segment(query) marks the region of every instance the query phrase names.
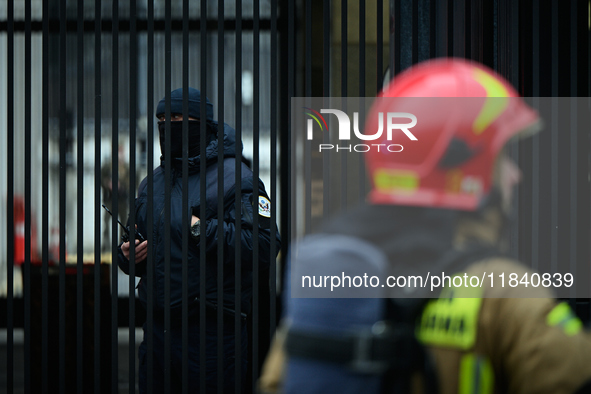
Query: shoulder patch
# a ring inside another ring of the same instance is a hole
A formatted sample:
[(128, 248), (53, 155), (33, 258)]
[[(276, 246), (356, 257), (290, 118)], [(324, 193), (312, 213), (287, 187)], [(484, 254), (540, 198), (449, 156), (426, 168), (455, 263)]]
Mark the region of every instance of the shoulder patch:
[(466, 350), (470, 349), (475, 343), (477, 334), (479, 314), (482, 298), (462, 298), (444, 297), (442, 291), (442, 297), (438, 299), (434, 299), (428, 302), (423, 311), (421, 319), (416, 332), (417, 339), (424, 344)]
[(270, 218), (271, 214), (270, 207), (270, 201), (266, 198), (262, 196), (258, 196), (258, 211), (259, 215), (264, 216), (262, 217)]

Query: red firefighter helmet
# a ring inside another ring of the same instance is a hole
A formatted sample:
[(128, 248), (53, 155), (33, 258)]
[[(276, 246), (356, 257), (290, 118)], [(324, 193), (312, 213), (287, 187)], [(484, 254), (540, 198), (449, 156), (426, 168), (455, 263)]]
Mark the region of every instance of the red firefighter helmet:
[[(419, 64), (400, 74), (381, 92), (367, 115), (366, 130), (370, 132), (381, 127), (384, 131), (376, 145), (382, 149), (371, 149), (366, 155), (366, 165), (373, 183), (369, 198), (370, 203), (421, 206), (475, 211), (490, 192), (493, 182), (493, 172), (496, 160), (502, 149), (510, 139), (539, 131), (541, 123), (538, 114), (524, 102), (506, 80), (482, 65), (461, 59), (438, 59)], [(408, 123), (409, 113), (416, 117), (416, 124)], [(407, 123), (407, 130), (395, 127)]]

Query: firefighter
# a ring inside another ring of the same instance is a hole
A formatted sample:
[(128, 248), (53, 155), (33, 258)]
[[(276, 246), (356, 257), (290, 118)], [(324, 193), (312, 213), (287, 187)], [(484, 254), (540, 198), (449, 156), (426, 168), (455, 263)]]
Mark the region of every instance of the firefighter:
[[(322, 229), (294, 245), (291, 256), (292, 278), (308, 271), (308, 275), (331, 275), (347, 269), (371, 272), (380, 278), (398, 271), (417, 276), (428, 272), (442, 278), (455, 272), (461, 278), (488, 278), (477, 287), (455, 286), (450, 279), (438, 295), (427, 288), (400, 287), (385, 291), (378, 288), (366, 298), (292, 298), (286, 290), (286, 315), (263, 370), (259, 385), (262, 392), (284, 391), (291, 393), (397, 392), (428, 393), (570, 393), (591, 391), (591, 337), (566, 303), (559, 303), (550, 287), (500, 284), (499, 277), (530, 277), (536, 272), (506, 256), (506, 234), (512, 211), (512, 193), (523, 175), (507, 153), (507, 147), (518, 139), (527, 137), (541, 129), (540, 116), (521, 99), (507, 81), (480, 64), (458, 59), (440, 59), (421, 63), (400, 74), (382, 93), (369, 112), (365, 130), (379, 129), (377, 113), (402, 112), (414, 114), (419, 119), (412, 131), (417, 140), (410, 143), (404, 134), (392, 134), (390, 141), (375, 141), (404, 144), (403, 153), (368, 152), (364, 155), (373, 186), (365, 204), (328, 222)], [(298, 281), (290, 282), (292, 292)]]

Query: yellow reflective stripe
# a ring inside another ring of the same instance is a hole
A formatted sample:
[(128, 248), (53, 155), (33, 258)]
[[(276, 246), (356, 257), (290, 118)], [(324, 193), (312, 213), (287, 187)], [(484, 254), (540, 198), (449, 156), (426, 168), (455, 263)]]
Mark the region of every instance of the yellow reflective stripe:
[(486, 92), (487, 97), (484, 104), (473, 125), (473, 130), (475, 134), (479, 135), (505, 110), (509, 102), (509, 93), (500, 81), (488, 73), (479, 69), (475, 69), (473, 78), (482, 85)]
[(468, 353), (463, 356), (460, 362), (459, 379), (459, 385), (458, 394), (490, 394), (493, 392), (494, 384), (494, 372), (490, 360), (486, 357), (472, 353)]
[(384, 169), (380, 169), (375, 172), (374, 179), (374, 183), (377, 190), (384, 191), (396, 190), (409, 191), (414, 191), (419, 186), (419, 179), (416, 173), (408, 171), (401, 171)]
[(482, 300), (481, 298), (440, 298), (438, 299), (429, 301), (423, 312), (420, 324), (417, 328), (416, 335), (417, 339), (424, 344), (429, 345), (457, 348), (457, 349), (466, 350), (472, 347), (476, 340), (479, 312)]
[(582, 330), (582, 322), (578, 318), (572, 311), (569, 305), (565, 302), (561, 302), (553, 308), (551, 312), (547, 316), (546, 321), (549, 326), (558, 326), (562, 328), (566, 335), (571, 336), (575, 335)]

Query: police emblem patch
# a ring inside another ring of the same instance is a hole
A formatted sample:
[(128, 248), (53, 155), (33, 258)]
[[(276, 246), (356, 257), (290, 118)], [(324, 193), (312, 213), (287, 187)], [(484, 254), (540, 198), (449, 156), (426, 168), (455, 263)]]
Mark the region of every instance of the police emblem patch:
[(262, 217), (270, 218), (271, 214), (270, 209), (270, 201), (266, 198), (262, 196), (258, 196), (258, 211), (259, 215), (264, 216)]

